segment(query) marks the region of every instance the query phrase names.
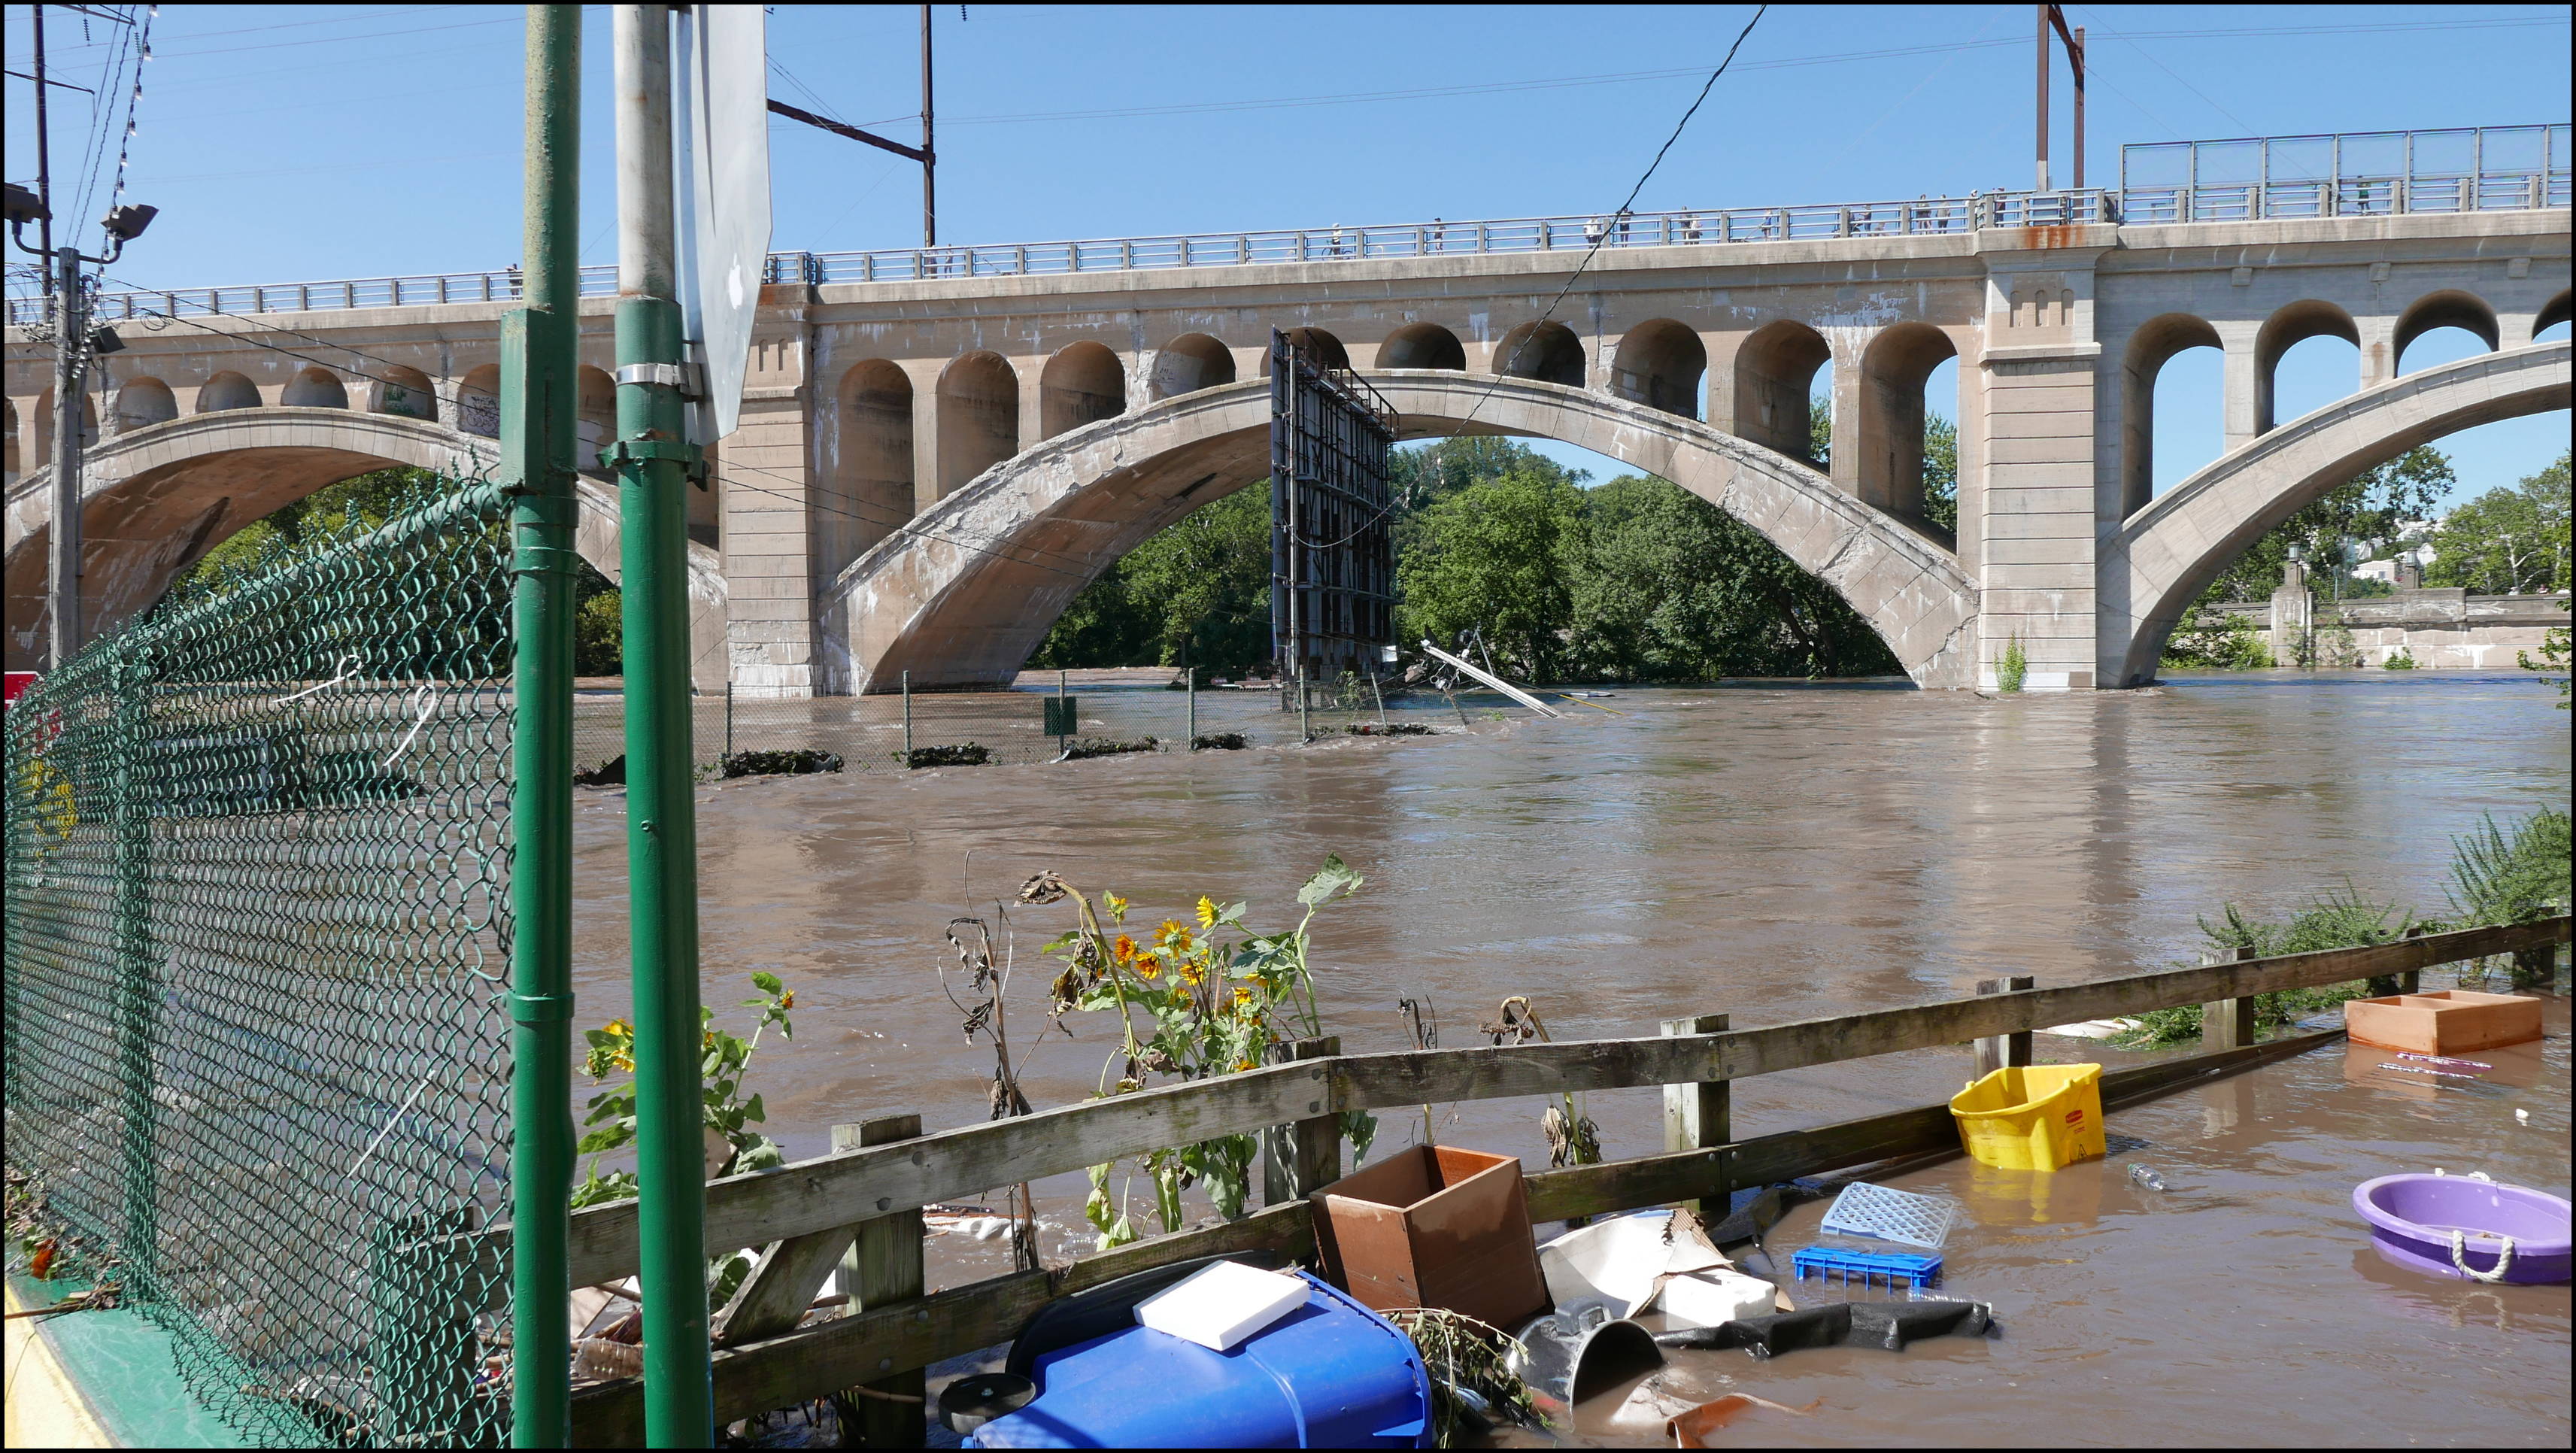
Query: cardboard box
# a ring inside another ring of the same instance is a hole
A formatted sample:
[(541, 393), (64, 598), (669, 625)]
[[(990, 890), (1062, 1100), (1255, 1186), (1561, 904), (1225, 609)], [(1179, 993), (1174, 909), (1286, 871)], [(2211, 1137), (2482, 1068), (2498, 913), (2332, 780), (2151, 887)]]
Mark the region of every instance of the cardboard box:
[(1446, 1146), (1417, 1146), (1312, 1193), (1319, 1247), (1329, 1278), (1371, 1309), (1447, 1308), (1504, 1330), (1552, 1309), (1530, 1226), (1523, 1175), (1518, 1159)]

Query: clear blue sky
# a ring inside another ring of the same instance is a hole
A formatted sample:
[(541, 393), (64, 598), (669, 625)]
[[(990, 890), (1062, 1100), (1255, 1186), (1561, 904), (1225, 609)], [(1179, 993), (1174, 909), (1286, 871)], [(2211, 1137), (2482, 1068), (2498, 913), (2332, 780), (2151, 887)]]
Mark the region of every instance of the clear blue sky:
[[(936, 6), (942, 238), (963, 242), (1604, 211), (1623, 197), (1752, 8), (1588, 6), (1225, 8)], [(164, 213), (115, 274), (144, 286), (189, 286), (458, 270), (507, 264), (519, 250), (520, 22), (517, 6), (177, 6), (154, 19), (126, 191)], [(1780, 6), (1769, 13), (1638, 203), (1644, 208), (1864, 200), (2030, 185), (2032, 6)], [(2121, 142), (2566, 120), (2571, 105), (2567, 6), (2075, 6), (2093, 51), (2090, 181), (2116, 183)], [(916, 6), (806, 6), (771, 14), (772, 95), (912, 141), (919, 104)], [(919, 239), (919, 172), (899, 157), (774, 120), (775, 245), (820, 250), (906, 245)], [(613, 260), (606, 7), (586, 7), (585, 259)], [(2195, 467), (2218, 452), (2215, 353), (2178, 359), (2159, 407), (2159, 474)], [(114, 81), (101, 116), (80, 93), (57, 92), (53, 129), (57, 172), (94, 185), (82, 216), (103, 210), (125, 113)], [(2562, 413), (2483, 427), (2448, 440), (2470, 492), (2529, 473), (2568, 446)], [(98, 88), (118, 57), (115, 26), (52, 8), (49, 61), (62, 79)], [(2357, 370), (2346, 344), (2298, 349), (2283, 373), (2284, 417), (2347, 391)], [(6, 174), (34, 175), (31, 86), (8, 80)], [(28, 69), (29, 6), (10, 5), (4, 28), (9, 69)], [(2059, 62), (2056, 152), (2064, 181), (2068, 85)], [(2409, 352), (2409, 368), (2465, 351), (2439, 336)]]

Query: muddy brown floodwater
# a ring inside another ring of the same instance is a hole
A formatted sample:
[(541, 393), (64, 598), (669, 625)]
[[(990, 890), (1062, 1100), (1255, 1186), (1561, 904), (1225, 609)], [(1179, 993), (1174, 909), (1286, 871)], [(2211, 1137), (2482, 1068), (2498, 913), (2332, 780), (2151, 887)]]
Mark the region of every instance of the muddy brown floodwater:
[[(704, 998), (728, 1016), (754, 970), (779, 973), (797, 992), (795, 1041), (765, 1043), (752, 1080), (792, 1156), (823, 1152), (831, 1123), (914, 1110), (933, 1128), (985, 1119), (989, 1054), (966, 1049), (936, 975), (950, 916), (985, 913), (1039, 868), (1133, 899), (1137, 918), (1183, 917), (1199, 895), (1251, 902), (1254, 926), (1293, 925), (1294, 888), (1332, 851), (1368, 880), (1315, 924), (1326, 1026), (1356, 1052), (1408, 1044), (1398, 998), (1434, 1004), (1444, 1045), (1469, 1044), (1506, 994), (1529, 994), (1558, 1038), (1651, 1034), (1666, 1017), (1726, 1011), (1740, 1027), (1966, 994), (1977, 978), (2027, 972), (2047, 986), (2192, 960), (2201, 916), (2229, 902), (2276, 915), (2338, 889), (2441, 913), (2452, 834), (2569, 801), (2569, 717), (2527, 676), (2271, 672), (2176, 682), (2155, 691), (2004, 699), (1843, 686), (1628, 690), (1559, 722), (1476, 717), (1467, 734), (1054, 765), (736, 781), (699, 791)], [(2051, 1204), (1977, 1185), (1964, 1161), (1911, 1176), (1968, 1199), (1946, 1291), (1996, 1303), (2004, 1337), (1889, 1354), (1814, 1351), (1760, 1366), (1701, 1353), (1669, 1377), (1821, 1408), (1811, 1418), (1762, 1424), (1754, 1441), (2065, 1444), (2568, 1443), (2568, 1289), (2471, 1289), (2378, 1266), (2342, 1198), (2356, 1180), (2398, 1169), (2473, 1168), (2567, 1192), (2567, 1018), (2554, 1008), (2550, 1042), (2509, 1102), (2471, 1091), (2423, 1098), (2346, 1077), (2340, 1053), (2320, 1053), (2115, 1116), (2112, 1129), (2151, 1146), (2063, 1176)], [(1740, 1082), (1734, 1128), (1756, 1134), (1941, 1099), (1964, 1079), (1963, 1055), (1925, 1052)], [(622, 792), (583, 792), (578, 811), (577, 988), (586, 1025), (627, 1008)], [(1535, 1102), (1433, 1107), (1440, 1139), (1546, 1160)], [(1110, 1044), (1080, 1019), (1033, 1054), (1025, 1088), (1042, 1107), (1088, 1095)], [(1653, 1090), (1589, 1096), (1610, 1157), (1660, 1150)], [(1068, 922), (1065, 907), (1015, 910), (1020, 1022), (1035, 1023), (1052, 966), (1034, 951)], [(1076, 1175), (1040, 1187), (1050, 1257), (1088, 1248)], [(997, 1244), (935, 1237), (932, 1280), (952, 1284), (1005, 1269)], [(1381, 1111), (1380, 1152), (1421, 1137), (1421, 1114)], [(2153, 1197), (2121, 1178), (2130, 1160), (2156, 1165), (2175, 1190)], [(1202, 731), (1259, 704), (1202, 700)], [(1784, 1261), (1818, 1210), (1772, 1235)], [(2074, 1059), (2080, 1044), (2042, 1040), (2042, 1058)], [(1661, 1441), (1595, 1421), (1595, 1437)]]

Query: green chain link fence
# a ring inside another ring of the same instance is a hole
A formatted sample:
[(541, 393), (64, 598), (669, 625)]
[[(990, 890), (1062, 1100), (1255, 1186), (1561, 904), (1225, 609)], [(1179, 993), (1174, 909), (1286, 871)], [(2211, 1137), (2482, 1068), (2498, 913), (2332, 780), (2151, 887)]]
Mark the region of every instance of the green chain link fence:
[(6, 1154), (15, 1221), (53, 1236), (73, 1264), (173, 1334), (187, 1387), (251, 1441), (268, 1446), (498, 1446), (508, 1443), (507, 1268), (474, 1258), (467, 1234), (507, 1215), (509, 1184), (509, 865), (513, 710), (506, 496), (486, 483), (443, 481), (382, 524), (293, 548), (213, 586), (178, 592), (145, 622), (99, 640), (7, 712)]

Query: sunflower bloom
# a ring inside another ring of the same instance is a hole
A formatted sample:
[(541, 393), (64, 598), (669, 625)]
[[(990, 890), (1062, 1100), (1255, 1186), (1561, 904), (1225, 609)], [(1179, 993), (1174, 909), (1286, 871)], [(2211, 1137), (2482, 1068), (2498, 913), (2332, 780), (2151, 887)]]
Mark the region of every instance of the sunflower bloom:
[(1138, 946), (1131, 936), (1122, 934), (1117, 937), (1112, 946), (1113, 957), (1119, 962), (1123, 963), (1135, 960), (1138, 955)]
[(794, 993), (791, 989), (781, 994), (779, 1001), (779, 1008), (783, 1010), (791, 1010), (794, 1006)]
[(1104, 893), (1104, 900), (1114, 921), (1123, 922), (1129, 901), (1113, 893)]
[(1212, 929), (1217, 919), (1218, 913), (1217, 905), (1207, 896), (1203, 895), (1197, 900), (1196, 911), (1198, 921), (1202, 929)]
[(1157, 977), (1160, 973), (1161, 965), (1154, 955), (1146, 954), (1135, 957), (1135, 969), (1140, 976), (1149, 980)]
[(1183, 979), (1191, 985), (1197, 985), (1204, 980), (1204, 968), (1195, 961), (1186, 961), (1181, 964), (1180, 973)]
[(1236, 1062), (1233, 1066), (1234, 1071), (1245, 1071), (1254, 1068), (1254, 1062), (1249, 1058), (1244, 1058)]
[(1250, 1004), (1254, 997), (1250, 988), (1237, 986), (1233, 992), (1233, 1002), (1239, 1009)]

